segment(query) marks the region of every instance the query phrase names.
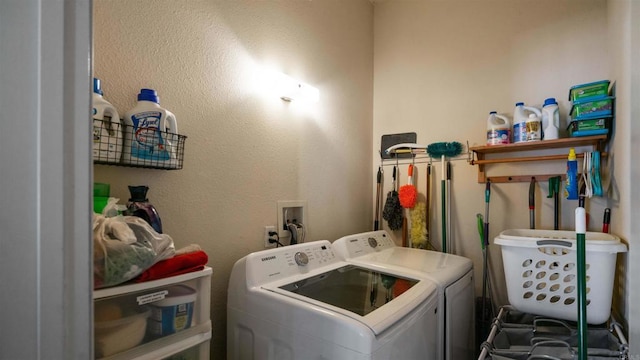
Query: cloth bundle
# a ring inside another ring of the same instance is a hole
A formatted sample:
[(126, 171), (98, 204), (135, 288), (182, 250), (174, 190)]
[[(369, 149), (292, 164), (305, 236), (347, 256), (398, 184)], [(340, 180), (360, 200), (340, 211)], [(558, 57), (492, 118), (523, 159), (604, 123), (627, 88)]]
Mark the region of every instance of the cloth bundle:
[(197, 245), (193, 244), (184, 248), (177, 250), (175, 256), (158, 262), (143, 272), (133, 280), (136, 282), (144, 282), (169, 277), (191, 272), (202, 270), (208, 261), (208, 255)]

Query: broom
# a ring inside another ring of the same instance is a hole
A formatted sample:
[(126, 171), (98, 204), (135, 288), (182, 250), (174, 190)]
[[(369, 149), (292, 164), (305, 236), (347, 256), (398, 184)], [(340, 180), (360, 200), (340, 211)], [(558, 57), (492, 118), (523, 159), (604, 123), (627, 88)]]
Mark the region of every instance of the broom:
[(446, 207), (446, 182), (445, 159), (447, 157), (454, 157), (458, 155), (462, 152), (462, 145), (458, 142), (437, 142), (439, 143), (434, 143), (427, 146), (427, 153), (432, 157), (440, 157), (442, 166), (441, 183), (442, 214), (442, 252), (447, 253), (447, 247), (446, 242), (447, 236), (447, 221), (446, 217), (447, 212)]

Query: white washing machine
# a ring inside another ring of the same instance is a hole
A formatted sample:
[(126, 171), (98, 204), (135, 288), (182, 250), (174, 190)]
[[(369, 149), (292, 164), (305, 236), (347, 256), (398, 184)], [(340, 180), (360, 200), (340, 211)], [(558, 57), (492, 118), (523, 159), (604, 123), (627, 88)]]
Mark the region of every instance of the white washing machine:
[(227, 359), (309, 360), (314, 359), (338, 360), (377, 359), (436, 359), (437, 305), (437, 287), (434, 282), (419, 274), (393, 269), (382, 271), (367, 266), (345, 262), (334, 251), (331, 242), (324, 240), (276, 248), (249, 254), (235, 263), (229, 279), (227, 313)]
[(369, 266), (382, 271), (403, 270), (424, 276), (432, 280), (437, 284), (439, 294), (438, 345), (437, 359), (449, 360), (475, 359), (475, 326), (473, 264), (471, 260), (460, 256), (432, 251), (396, 246), (390, 235), (384, 230), (376, 231), (346, 236), (333, 242), (334, 250), (348, 262), (362, 266)]

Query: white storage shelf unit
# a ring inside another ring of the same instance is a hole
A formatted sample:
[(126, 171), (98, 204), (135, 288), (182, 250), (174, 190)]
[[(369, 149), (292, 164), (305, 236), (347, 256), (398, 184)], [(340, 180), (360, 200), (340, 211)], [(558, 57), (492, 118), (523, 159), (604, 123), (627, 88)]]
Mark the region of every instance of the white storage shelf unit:
[[(122, 325), (116, 324), (114, 331), (99, 336), (94, 331), (94, 344), (96, 359), (135, 359), (139, 360), (178, 359), (209, 359), (209, 344), (211, 337), (210, 302), (211, 275), (213, 270), (206, 266), (203, 270), (147, 282), (130, 284), (102, 289), (94, 291), (94, 301), (96, 317), (109, 317), (109, 311), (116, 311), (116, 317), (134, 313), (139, 314), (137, 321), (138, 326), (130, 322)], [(193, 306), (193, 313), (190, 327), (165, 336), (152, 335), (148, 323), (152, 321), (149, 317), (148, 306), (154, 302), (162, 299), (164, 290), (176, 285), (185, 285), (196, 290), (197, 294)], [(131, 341), (137, 343), (137, 338), (141, 338), (138, 345), (127, 349), (118, 349), (129, 346), (122, 344)], [(105, 323), (96, 321), (94, 325), (96, 329), (103, 327)], [(115, 310), (112, 304), (118, 304)]]

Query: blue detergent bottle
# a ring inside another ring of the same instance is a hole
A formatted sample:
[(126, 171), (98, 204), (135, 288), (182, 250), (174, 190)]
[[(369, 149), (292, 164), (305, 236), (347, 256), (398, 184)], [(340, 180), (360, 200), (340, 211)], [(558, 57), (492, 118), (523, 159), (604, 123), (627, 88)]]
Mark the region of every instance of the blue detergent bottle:
[(578, 187), (578, 170), (577, 157), (574, 148), (570, 148), (570, 151), (568, 156), (566, 177), (565, 192), (565, 197), (569, 200), (579, 200)]
[(128, 200), (126, 215), (132, 216), (136, 216), (141, 218), (151, 225), (154, 230), (158, 233), (162, 233), (162, 226), (161, 219), (156, 209), (147, 199), (147, 193), (150, 187), (142, 185), (143, 186), (128, 186), (131, 198)]
[(122, 161), (127, 164), (150, 166), (157, 166), (163, 168), (177, 168), (177, 159), (178, 129), (175, 115), (167, 109), (161, 107), (157, 92), (153, 89), (142, 88), (137, 97), (138, 101), (135, 107), (127, 112), (124, 117), (125, 131)]

